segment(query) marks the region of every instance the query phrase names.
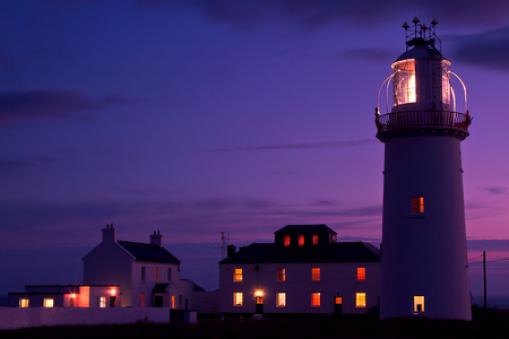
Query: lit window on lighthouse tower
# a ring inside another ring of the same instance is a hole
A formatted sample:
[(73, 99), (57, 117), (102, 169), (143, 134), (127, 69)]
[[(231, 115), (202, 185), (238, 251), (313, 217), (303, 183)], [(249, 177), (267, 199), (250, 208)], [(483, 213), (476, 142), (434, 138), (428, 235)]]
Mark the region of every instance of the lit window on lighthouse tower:
[(395, 62), (392, 66), (395, 73), (394, 76), (395, 91), (394, 94), (395, 99), (393, 104), (396, 105), (411, 103), (416, 103), (416, 89), (415, 66), (415, 59), (408, 59)]
[(411, 209), (413, 214), (424, 214), (425, 210), (425, 203), (424, 196), (415, 196), (413, 197), (412, 198), (411, 205)]

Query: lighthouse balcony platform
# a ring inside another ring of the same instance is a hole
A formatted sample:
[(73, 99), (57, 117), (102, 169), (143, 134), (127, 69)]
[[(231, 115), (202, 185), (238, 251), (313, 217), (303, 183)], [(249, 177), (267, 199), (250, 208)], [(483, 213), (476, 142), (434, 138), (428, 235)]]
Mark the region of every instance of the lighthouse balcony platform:
[(468, 136), (468, 128), (472, 119), (468, 113), (464, 113), (449, 111), (403, 111), (399, 112), (394, 112), (383, 114), (376, 114), (375, 122), (377, 129), (377, 138), (383, 141), (388, 138), (395, 136), (418, 134), (445, 134), (455, 136), (462, 140)]

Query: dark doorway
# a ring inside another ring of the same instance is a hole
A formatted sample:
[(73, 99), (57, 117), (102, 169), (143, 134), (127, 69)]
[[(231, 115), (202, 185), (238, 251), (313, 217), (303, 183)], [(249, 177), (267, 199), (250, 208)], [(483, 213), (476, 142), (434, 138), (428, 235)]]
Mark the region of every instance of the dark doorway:
[(264, 299), (263, 296), (256, 296), (255, 298), (256, 302), (256, 306), (255, 311), (256, 314), (263, 314)]
[(162, 296), (157, 295), (155, 296), (154, 297), (154, 307), (163, 307), (164, 305), (164, 297)]
[(109, 307), (115, 307), (116, 296), (110, 296), (109, 301)]
[(341, 315), (343, 311), (343, 297), (339, 295), (336, 295), (334, 298), (334, 315)]

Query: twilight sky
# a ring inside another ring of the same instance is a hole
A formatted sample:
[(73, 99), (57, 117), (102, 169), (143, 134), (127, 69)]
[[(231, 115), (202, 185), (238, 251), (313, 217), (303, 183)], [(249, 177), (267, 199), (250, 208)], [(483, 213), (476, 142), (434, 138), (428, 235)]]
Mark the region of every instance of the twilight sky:
[[(502, 0), (465, 1), (289, 0), (137, 0), (56, 0), (36, 1), (14, 0), (0, 3), (0, 233), (0, 293), (21, 289), (23, 284), (79, 282), (81, 275), (81, 257), (100, 240), (100, 229), (107, 223), (115, 224), (119, 239), (145, 241), (155, 228), (161, 229), (167, 247), (183, 261), (183, 273), (208, 289), (217, 287), (217, 263), (220, 252), (220, 231), (227, 231), (235, 244), (272, 240), (272, 232), (288, 223), (327, 223), (339, 233), (339, 239), (380, 242), (381, 232), (383, 145), (376, 140), (373, 113), (379, 84), (390, 73), (390, 62), (405, 50), (401, 24), (415, 15), (428, 22), (436, 16), (445, 54), (469, 87), (469, 108), (474, 118), (470, 136), (463, 144), (464, 178), (472, 292), (481, 293), (480, 251), (486, 249), (491, 259), (509, 258), (509, 150), (507, 95), (509, 88), (509, 4)], [(490, 262), (490, 294), (509, 295), (509, 261)]]

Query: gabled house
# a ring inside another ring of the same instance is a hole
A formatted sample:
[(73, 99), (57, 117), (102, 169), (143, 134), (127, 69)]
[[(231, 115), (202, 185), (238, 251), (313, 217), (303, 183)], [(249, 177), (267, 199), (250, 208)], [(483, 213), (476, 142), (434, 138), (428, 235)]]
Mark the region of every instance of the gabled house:
[(337, 233), (325, 225), (288, 225), (275, 232), (275, 243), (255, 243), (237, 250), (232, 245), (228, 249), (227, 257), (220, 262), (219, 308), (222, 313), (312, 313), (328, 314), (339, 313), (362, 313), (370, 308), (378, 306), (380, 275), (380, 254), (377, 248), (365, 242), (337, 242)]
[(96, 285), (107, 284), (118, 284), (120, 288), (120, 306), (125, 307), (170, 307), (176, 309), (188, 309), (190, 305), (190, 299), (195, 285), (188, 280), (180, 279), (180, 261), (172, 254), (162, 246), (162, 236), (159, 231), (155, 231), (150, 237), (149, 243), (115, 240), (115, 228), (110, 223), (102, 231), (102, 242), (83, 257), (84, 269), (84, 284)]

